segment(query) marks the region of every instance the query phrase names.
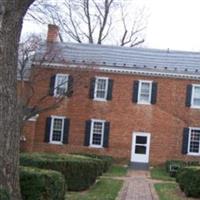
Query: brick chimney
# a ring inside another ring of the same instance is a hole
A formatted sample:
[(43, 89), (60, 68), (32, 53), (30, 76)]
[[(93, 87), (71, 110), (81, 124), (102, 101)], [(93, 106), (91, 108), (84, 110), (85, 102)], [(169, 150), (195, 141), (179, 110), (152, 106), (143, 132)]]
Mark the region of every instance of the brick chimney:
[(59, 31), (59, 27), (56, 25), (49, 24), (48, 26), (47, 41), (48, 42), (57, 42), (58, 41)]

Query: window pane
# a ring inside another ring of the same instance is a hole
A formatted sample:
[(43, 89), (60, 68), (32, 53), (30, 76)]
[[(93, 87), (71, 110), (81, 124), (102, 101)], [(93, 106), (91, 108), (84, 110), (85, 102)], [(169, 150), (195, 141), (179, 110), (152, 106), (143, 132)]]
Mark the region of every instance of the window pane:
[(194, 98), (193, 101), (193, 105), (198, 106), (200, 106), (200, 99), (196, 98)]
[(107, 79), (97, 79), (96, 82), (96, 98), (98, 98), (105, 99), (106, 97), (106, 93)]
[(150, 89), (151, 83), (141, 82), (140, 89), (140, 94), (139, 92), (140, 97), (139, 95), (139, 101), (144, 102), (145, 102), (149, 103), (150, 97), (150, 91), (151, 87)]
[(54, 119), (54, 124), (53, 129), (56, 130), (62, 130), (62, 119)]
[(200, 144), (200, 130), (191, 130), (190, 139), (190, 144), (189, 151), (192, 153), (200, 153), (200, 148), (199, 150)]
[(56, 94), (59, 95), (63, 95), (65, 94), (67, 90), (68, 80), (68, 76), (61, 75), (57, 75), (56, 88)]
[(92, 139), (92, 143), (93, 145), (97, 145), (101, 146), (102, 145), (102, 141), (103, 127), (103, 123), (101, 122), (94, 122), (93, 125), (93, 130)]
[(147, 95), (141, 94), (140, 97), (140, 101), (149, 102), (149, 95)]
[(105, 91), (97, 91), (97, 95), (95, 95), (99, 98), (104, 98), (105, 96)]
[(136, 136), (136, 144), (147, 144), (147, 137), (145, 136)]
[(195, 86), (194, 89), (194, 97), (199, 98), (200, 98), (200, 87)]
[(142, 83), (141, 86), (141, 93), (144, 93), (149, 94), (150, 87), (150, 83)]
[(61, 140), (61, 131), (53, 131), (52, 141), (56, 141), (60, 142)]
[(136, 145), (135, 149), (135, 153), (138, 154), (146, 154), (146, 146), (140, 146)]
[(54, 118), (53, 123), (53, 128), (52, 137), (52, 141), (59, 142), (61, 142), (62, 138), (61, 139), (62, 135), (63, 124), (63, 120), (62, 119)]

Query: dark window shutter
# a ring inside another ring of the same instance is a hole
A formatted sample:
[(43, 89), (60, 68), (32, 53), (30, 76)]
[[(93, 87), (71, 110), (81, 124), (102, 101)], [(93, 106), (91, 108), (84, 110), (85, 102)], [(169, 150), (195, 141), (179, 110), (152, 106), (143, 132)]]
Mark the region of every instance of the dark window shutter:
[(109, 147), (109, 136), (110, 126), (110, 122), (105, 122), (104, 133), (103, 143), (103, 147)]
[(64, 123), (63, 138), (63, 144), (68, 144), (69, 132), (70, 120), (68, 119), (64, 119)]
[(95, 98), (94, 97), (95, 83), (95, 78), (91, 78), (90, 83), (89, 97), (91, 99)]
[(134, 81), (133, 86), (133, 95), (132, 93), (133, 97), (132, 95), (132, 101), (135, 103), (139, 102), (138, 101), (138, 93), (139, 85), (139, 81)]
[(91, 124), (91, 120), (87, 120), (86, 122), (85, 129), (85, 137), (84, 144), (85, 146), (89, 146), (90, 142), (90, 136)]
[(188, 152), (188, 144), (189, 132), (189, 128), (184, 128), (183, 130), (183, 134), (182, 149), (182, 154), (187, 154)]
[(49, 88), (50, 86), (49, 91), (49, 95), (52, 96), (54, 95), (55, 82), (56, 76), (57, 75), (53, 75), (50, 79), (50, 84)]
[(68, 85), (67, 96), (70, 97), (72, 96), (73, 92), (73, 78), (70, 74), (68, 78)]
[(191, 106), (191, 102), (192, 92), (192, 85), (187, 85), (186, 98), (186, 106), (189, 107)]
[(109, 79), (108, 82), (108, 87), (107, 100), (112, 100), (112, 92), (113, 84), (113, 80)]
[(48, 142), (47, 143), (50, 141), (50, 137), (51, 125), (52, 118), (51, 117), (47, 117), (46, 121), (46, 125), (45, 132), (44, 142)]
[(157, 83), (155, 82), (152, 83), (152, 87), (151, 100), (151, 104), (156, 104), (157, 98)]

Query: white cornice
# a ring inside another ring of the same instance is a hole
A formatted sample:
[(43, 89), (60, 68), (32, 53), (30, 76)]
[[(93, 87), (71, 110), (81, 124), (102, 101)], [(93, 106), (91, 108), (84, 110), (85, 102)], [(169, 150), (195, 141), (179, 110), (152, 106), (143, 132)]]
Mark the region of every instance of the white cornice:
[[(137, 69), (126, 67), (121, 67), (115, 66), (117, 67), (107, 66), (93, 66), (92, 70), (93, 69), (97, 69), (101, 71), (111, 73), (130, 74), (140, 75), (147, 76), (164, 77), (169, 78), (188, 79), (196, 80), (200, 80), (200, 74), (198, 74), (186, 72), (185, 73), (181, 72), (165, 71), (157, 70), (153, 71), (153, 69)], [(74, 68), (78, 66), (81, 68), (90, 68), (91, 70), (91, 64), (89, 64), (86, 66), (88, 64), (83, 64), (77, 63), (76, 64), (68, 63), (64, 64), (60, 63), (56, 63), (42, 62), (44, 63), (38, 62), (33, 62), (33, 65), (38, 65), (51, 68), (59, 67), (63, 68)]]

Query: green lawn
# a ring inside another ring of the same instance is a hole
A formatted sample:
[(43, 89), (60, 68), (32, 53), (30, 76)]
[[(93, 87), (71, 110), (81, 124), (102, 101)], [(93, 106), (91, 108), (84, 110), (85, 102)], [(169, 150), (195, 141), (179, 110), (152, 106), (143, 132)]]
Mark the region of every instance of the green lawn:
[(159, 196), (159, 199), (162, 200), (183, 200), (183, 198), (179, 195), (177, 191), (178, 191), (178, 185), (175, 183), (158, 183), (154, 185), (155, 188)]
[(83, 192), (67, 192), (67, 194), (65, 200), (115, 200), (116, 196), (117, 198), (118, 193), (122, 186), (123, 182), (124, 181), (118, 180), (114, 180), (107, 178), (103, 178), (105, 179), (100, 179), (97, 183), (88, 190)]
[(169, 176), (169, 175), (166, 171), (164, 167), (155, 167), (151, 169), (150, 168), (151, 177), (152, 179), (156, 179), (166, 181), (175, 181), (175, 178)]
[(106, 176), (113, 176), (111, 177), (116, 176), (126, 176), (127, 172), (127, 167), (122, 166), (118, 165), (113, 165), (108, 171), (108, 172), (103, 175)]

